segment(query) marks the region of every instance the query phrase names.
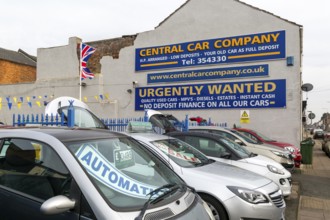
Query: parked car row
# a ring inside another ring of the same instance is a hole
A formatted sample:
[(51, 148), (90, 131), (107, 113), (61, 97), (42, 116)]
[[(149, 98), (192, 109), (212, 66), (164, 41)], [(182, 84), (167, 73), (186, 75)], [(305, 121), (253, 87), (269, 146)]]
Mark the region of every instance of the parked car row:
[(302, 160), (302, 156), (299, 148), (289, 143), (283, 142), (278, 141), (268, 137), (265, 135), (259, 132), (252, 129), (242, 128), (235, 127), (234, 129), (242, 133), (250, 138), (255, 140), (259, 143), (263, 143), (275, 146), (280, 147), (289, 151), (293, 157), (294, 158), (295, 166), (295, 167), (299, 168), (301, 164)]
[(322, 144), (322, 149), (329, 158), (330, 158), (330, 134), (329, 132), (325, 132), (323, 137)]
[[(284, 197), (291, 195), (291, 173), (287, 170), (293, 167), (293, 161), (285, 168), (282, 164), (290, 163), (290, 158), (285, 150), (268, 147), (268, 151), (280, 158), (281, 162), (251, 151), (236, 140), (206, 131), (179, 132), (172, 130), (165, 135), (155, 134), (150, 123), (130, 123), (127, 132), (118, 133), (107, 130), (99, 119), (77, 101), (75, 112), (84, 117), (75, 117), (74, 124), (77, 126), (70, 128), (58, 128), (54, 127), (14, 129), (0, 129), (0, 219), (133, 219), (137, 220), (184, 219), (283, 219), (286, 206)], [(54, 108), (46, 109), (53, 114), (63, 112), (68, 120), (70, 116), (67, 100), (60, 100), (60, 104), (55, 102)]]
[[(195, 144), (191, 144), (184, 139), (185, 135), (192, 134), (192, 137), (198, 137), (196, 132), (187, 133), (177, 132), (162, 135), (154, 133), (151, 130), (146, 133), (139, 130), (136, 133), (133, 128), (130, 132), (125, 133), (138, 140), (151, 150), (157, 152), (187, 184), (193, 187), (208, 204), (214, 215), (215, 219), (272, 219), (283, 219), (286, 206), (281, 189), (278, 184), (265, 176), (273, 169), (282, 174), (285, 182), (285, 193), (291, 194), (291, 174), (284, 169), (281, 165), (272, 161), (275, 165), (266, 171), (260, 166), (251, 163), (248, 169), (249, 163), (243, 161), (232, 164), (228, 158), (225, 163), (217, 156), (213, 159), (197, 149)], [(220, 149), (214, 146), (218, 156), (219, 150)], [(208, 136), (204, 131), (198, 133)], [(228, 139), (229, 145), (233, 143)], [(241, 210), (237, 213), (237, 207)], [(264, 175), (260, 174), (265, 171)], [(217, 134), (217, 138), (221, 138)], [(272, 166), (270, 162), (269, 166)]]
[[(234, 129), (226, 129), (216, 126), (190, 126), (189, 129), (199, 130), (201, 131), (203, 130), (209, 132), (216, 133), (223, 136), (228, 138), (240, 144), (252, 152), (258, 154), (268, 157), (275, 160), (280, 163), (287, 169), (292, 172), (295, 167), (299, 167), (301, 162), (301, 156), (300, 151), (298, 148), (296, 155), (294, 154), (293, 147), (290, 147), (291, 151), (287, 148), (278, 146), (271, 145), (263, 142), (252, 139), (242, 133)], [(166, 133), (178, 130), (176, 124), (178, 124), (180, 120), (175, 120), (175, 117), (171, 115), (171, 119), (168, 121), (168, 115), (165, 115), (158, 111), (148, 110), (147, 113), (149, 120), (153, 125), (162, 129)]]

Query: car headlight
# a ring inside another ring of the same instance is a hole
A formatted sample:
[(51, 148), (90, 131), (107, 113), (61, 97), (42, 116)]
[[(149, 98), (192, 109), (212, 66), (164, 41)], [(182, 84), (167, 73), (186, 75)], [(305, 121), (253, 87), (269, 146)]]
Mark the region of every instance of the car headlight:
[(270, 171), (273, 173), (280, 174), (280, 175), (284, 175), (284, 172), (279, 169), (276, 167), (272, 165), (267, 165), (267, 167), (269, 170)]
[(233, 186), (227, 186), (228, 189), (245, 201), (254, 204), (265, 203), (269, 203), (269, 201), (265, 195), (260, 192), (244, 188)]
[(290, 158), (290, 154), (283, 153), (278, 151), (272, 151), (274, 154), (280, 157), (288, 159), (291, 159), (292, 155)]
[(203, 199), (202, 202), (203, 206), (210, 218), (210, 220), (215, 220), (215, 218), (212, 212), (212, 211), (208, 205)]
[(291, 153), (294, 153), (295, 151), (295, 149), (291, 146), (287, 146), (283, 148), (287, 150)]

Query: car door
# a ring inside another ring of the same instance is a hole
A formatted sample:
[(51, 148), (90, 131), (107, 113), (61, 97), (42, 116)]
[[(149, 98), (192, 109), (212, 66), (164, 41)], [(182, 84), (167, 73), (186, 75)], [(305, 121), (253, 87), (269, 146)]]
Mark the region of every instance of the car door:
[[(44, 215), (40, 210), (42, 203), (48, 199), (58, 195), (64, 195), (74, 200), (78, 200), (82, 197), (73, 181), (71, 176), (64, 164), (54, 150), (48, 145), (37, 141), (25, 139), (6, 138), (1, 140), (0, 153), (0, 219), (5, 220), (30, 219), (36, 220), (40, 219), (45, 220), (61, 219), (63, 220), (68, 219), (73, 220), (78, 219), (92, 219), (83, 217), (79, 218), (81, 210), (78, 206), (73, 210), (61, 214), (51, 215)], [(85, 200), (80, 203), (86, 203)], [(76, 190), (73, 190), (74, 185)]]

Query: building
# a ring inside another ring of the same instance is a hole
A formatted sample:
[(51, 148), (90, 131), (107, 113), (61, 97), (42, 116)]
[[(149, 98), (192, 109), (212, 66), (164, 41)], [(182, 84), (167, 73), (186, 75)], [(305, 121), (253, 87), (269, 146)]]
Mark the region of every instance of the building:
[[(45, 103), (53, 98), (65, 95), (80, 98), (87, 103), (98, 116), (110, 118), (143, 116), (143, 110), (149, 108), (172, 114), (183, 120), (184, 116), (210, 118), (215, 122), (226, 123), (230, 128), (234, 124), (258, 130), (275, 139), (289, 142), (298, 146), (302, 137), (302, 94), (301, 90), (302, 36), (302, 26), (277, 16), (271, 13), (236, 0), (189, 0), (169, 16), (153, 30), (120, 38), (87, 43), (97, 49), (88, 64), (97, 76), (92, 80), (85, 80), (80, 85), (79, 74), (79, 51), (78, 46), (82, 39), (74, 37), (69, 39), (69, 44), (64, 46), (38, 49), (37, 78), (33, 85), (19, 88), (12, 86), (5, 88), (11, 95), (22, 94), (38, 97)], [(29, 107), (28, 103), (23, 103), (30, 112), (42, 112), (42, 106), (37, 105), (37, 110)], [(19, 112), (19, 109), (12, 108), (11, 112)]]
[(27, 83), (34, 82), (36, 79), (36, 57), (30, 55), (20, 49), (18, 52), (4, 49), (0, 47), (0, 72), (1, 76), (0, 81), (0, 85), (6, 84)]

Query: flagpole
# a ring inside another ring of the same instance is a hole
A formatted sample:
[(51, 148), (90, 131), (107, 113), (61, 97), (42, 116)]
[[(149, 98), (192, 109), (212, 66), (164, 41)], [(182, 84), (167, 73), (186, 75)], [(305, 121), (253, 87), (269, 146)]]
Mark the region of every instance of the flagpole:
[(82, 72), (82, 64), (81, 66), (82, 59), (81, 61), (82, 57), (82, 43), (80, 43), (80, 51), (79, 66), (79, 99), (81, 102), (82, 85), (81, 87), (82, 81), (82, 74), (81, 76)]

